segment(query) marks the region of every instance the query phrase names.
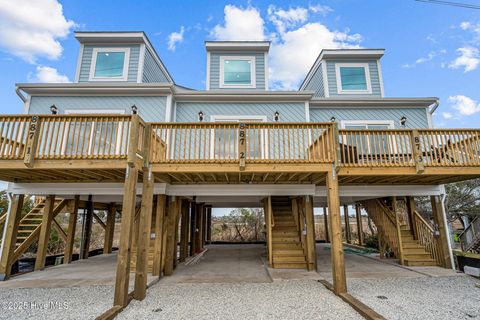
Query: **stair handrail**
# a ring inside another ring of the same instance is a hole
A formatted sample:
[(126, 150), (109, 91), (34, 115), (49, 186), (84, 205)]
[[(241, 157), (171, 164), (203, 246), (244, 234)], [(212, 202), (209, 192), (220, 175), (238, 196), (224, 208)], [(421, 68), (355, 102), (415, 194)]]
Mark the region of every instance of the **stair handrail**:
[[(384, 204), (378, 199), (376, 199), (372, 202), (370, 200), (364, 202), (364, 207), (367, 207), (368, 203), (376, 203), (376, 207), (380, 210), (379, 215), (372, 211), (370, 212), (367, 211), (374, 221), (377, 226), (377, 228), (380, 232), (379, 233), (382, 237), (384, 242), (387, 243), (394, 253), (397, 258), (400, 258), (401, 254), (401, 248), (400, 250), (401, 243), (399, 240), (397, 225), (395, 221), (394, 217), (392, 217), (393, 213), (388, 210)], [(385, 221), (391, 225), (383, 225), (381, 221), (376, 219), (385, 219)], [(381, 214), (382, 211), (384, 214)]]
[(469, 251), (471, 246), (475, 239), (477, 235), (480, 235), (480, 216), (478, 216), (473, 219), (465, 230), (459, 235), (462, 251)]
[(442, 265), (442, 261), (439, 244), (437, 239), (435, 236), (435, 230), (430, 223), (428, 223), (422, 215), (415, 209), (413, 212), (413, 225), (420, 244), (425, 247), (425, 249), (436, 261), (438, 265)]

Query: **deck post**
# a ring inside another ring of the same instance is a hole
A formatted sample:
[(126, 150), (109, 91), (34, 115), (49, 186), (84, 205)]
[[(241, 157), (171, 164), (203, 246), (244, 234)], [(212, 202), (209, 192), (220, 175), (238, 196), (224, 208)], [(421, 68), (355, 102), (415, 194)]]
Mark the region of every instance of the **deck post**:
[(80, 255), (80, 259), (88, 259), (89, 255), (89, 249), (92, 227), (94, 206), (91, 195), (90, 194), (86, 205), (86, 215), (84, 221), (82, 236), (81, 242)]
[(196, 255), (195, 254), (197, 250), (196, 245), (196, 222), (197, 218), (196, 207), (196, 203), (194, 202), (190, 202), (190, 256)]
[(175, 215), (174, 238), (173, 257), (173, 269), (176, 269), (177, 266), (179, 261), (178, 257), (179, 255), (179, 248), (180, 234), (179, 230), (180, 226), (180, 222), (181, 214), (183, 203), (185, 200), (181, 198), (178, 198), (178, 200)]
[(416, 229), (414, 225), (414, 213), (416, 209), (415, 205), (415, 201), (413, 196), (407, 196), (406, 199), (407, 210), (408, 216), (408, 220), (410, 231), (415, 241), (419, 238), (418, 237)]
[(330, 224), (331, 246), (333, 283), (334, 291), (337, 295), (343, 293), (347, 292), (345, 266), (342, 239), (342, 234), (340, 212), (340, 204), (339, 193), (338, 178), (335, 169), (327, 173), (327, 190), (328, 206), (330, 218), (329, 220)]
[(161, 259), (162, 257), (164, 232), (165, 216), (166, 196), (162, 194), (163, 195), (157, 195), (155, 210), (156, 211), (155, 218), (155, 227), (154, 253), (152, 273), (153, 276), (161, 276), (161, 267), (162, 263)]
[(108, 208), (107, 212), (107, 216), (105, 232), (104, 243), (104, 247), (103, 254), (108, 254), (112, 253), (113, 240), (115, 225), (116, 208), (114, 203), (112, 203)]
[(203, 204), (196, 204), (196, 208), (195, 231), (195, 253), (199, 253), (203, 250), (202, 239), (202, 226), (203, 222), (204, 206)]
[(447, 226), (446, 216), (441, 198), (439, 195), (431, 196), (431, 201), (432, 211), (433, 217), (438, 229), (439, 234), (438, 239), (440, 247), (440, 252), (442, 256), (442, 266), (445, 268), (451, 268), (453, 267), (452, 263), (451, 252), (449, 244), (449, 238)]
[(207, 214), (206, 229), (207, 227), (206, 234), (206, 238), (207, 244), (211, 244), (211, 240), (212, 222), (212, 207), (208, 207), (207, 210)]
[(169, 277), (173, 272), (174, 266), (174, 260), (176, 260), (175, 254), (176, 238), (175, 226), (176, 224), (176, 212), (180, 201), (179, 201), (178, 197), (173, 196), (169, 198), (168, 212), (167, 221), (167, 237), (165, 257), (165, 261), (164, 274)]
[(189, 221), (189, 202), (187, 201), (182, 201), (181, 216), (181, 223), (180, 246), (180, 254), (179, 261), (181, 262), (185, 261), (188, 255), (188, 251)]
[(128, 291), (129, 283), (132, 237), (134, 230), (134, 223), (136, 199), (136, 189), (138, 177), (138, 168), (134, 167), (127, 167), (124, 188), (121, 223), (120, 243), (118, 255), (114, 298), (114, 305), (125, 306), (128, 304)]
[(351, 242), (351, 232), (349, 220), (348, 205), (344, 205), (343, 207), (345, 224), (345, 238), (346, 242), (350, 244)]
[(4, 242), (4, 246), (1, 254), (0, 261), (0, 281), (7, 280), (10, 276), (11, 272), (11, 268), (13, 256), (15, 250), (18, 232), (19, 223), (21, 219), (21, 216), (24, 199), (24, 194), (14, 195), (11, 204), (7, 218), (5, 229)]
[(39, 238), (34, 270), (43, 270), (45, 266), (46, 255), (50, 236), (51, 224), (53, 217), (53, 212), (55, 201), (55, 195), (49, 195), (46, 199), (42, 219), (42, 223)]
[(363, 222), (361, 214), (361, 209), (360, 204), (356, 203), (355, 205), (356, 215), (357, 229), (358, 241), (358, 245), (363, 246), (364, 239), (363, 232)]
[(79, 195), (75, 195), (75, 199), (70, 201), (69, 212), (69, 217), (67, 233), (67, 239), (65, 247), (63, 264), (69, 264), (72, 260), (73, 247), (75, 238), (75, 234), (77, 223), (78, 215), (79, 199)]
[(315, 228), (314, 217), (313, 202), (313, 198), (310, 196), (305, 196), (303, 201), (305, 213), (306, 226), (307, 234), (306, 238), (307, 246), (307, 263), (308, 261), (307, 267), (308, 271), (312, 271), (316, 270), (317, 266), (316, 255), (316, 249)]
[(329, 229), (328, 224), (327, 207), (323, 207), (324, 224), (325, 232), (325, 242), (328, 243), (330, 242)]

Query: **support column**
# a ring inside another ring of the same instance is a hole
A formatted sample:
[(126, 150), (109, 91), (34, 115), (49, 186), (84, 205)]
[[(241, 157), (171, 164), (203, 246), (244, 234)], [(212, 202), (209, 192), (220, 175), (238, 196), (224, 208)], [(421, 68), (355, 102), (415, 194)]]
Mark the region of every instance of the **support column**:
[(206, 234), (206, 238), (207, 244), (211, 244), (211, 240), (212, 224), (212, 207), (208, 207), (207, 210), (206, 229), (207, 227)]
[(328, 243), (330, 242), (329, 229), (328, 225), (327, 208), (325, 207), (323, 207), (324, 222), (325, 234), (325, 242)]
[(182, 201), (181, 218), (181, 223), (180, 246), (180, 254), (179, 261), (181, 262), (185, 261), (188, 256), (188, 248), (189, 226), (189, 202), (187, 201)]
[(174, 265), (174, 260), (176, 260), (175, 253), (175, 248), (177, 244), (175, 236), (176, 236), (175, 226), (176, 224), (176, 212), (180, 201), (179, 201), (178, 197), (169, 197), (169, 201), (167, 221), (167, 237), (165, 257), (165, 262), (164, 273), (167, 277), (173, 273)]
[(442, 203), (441, 196), (436, 196), (431, 196), (432, 213), (435, 222), (438, 228), (439, 234), (439, 239), (440, 249), (442, 256), (442, 266), (445, 268), (453, 268), (452, 262), (451, 251), (449, 243), (449, 238), (446, 218), (446, 214)]
[(192, 256), (196, 254), (197, 250), (196, 236), (197, 210), (196, 203), (194, 202), (190, 202), (190, 256)]
[(43, 213), (42, 219), (42, 223), (39, 237), (34, 271), (43, 270), (45, 266), (46, 255), (50, 236), (51, 224), (53, 217), (53, 212), (55, 200), (55, 195), (51, 195), (47, 197)]
[(63, 264), (69, 264), (72, 260), (73, 247), (75, 238), (75, 234), (78, 216), (79, 199), (79, 195), (76, 195), (74, 199), (70, 202), (69, 213), (69, 219), (67, 233), (67, 239), (65, 247)]
[(196, 204), (195, 234), (195, 253), (199, 253), (203, 250), (202, 241), (202, 237), (201, 232), (202, 234), (203, 215), (203, 211), (204, 207), (203, 204)]
[(317, 266), (316, 255), (316, 250), (315, 227), (314, 221), (313, 198), (310, 196), (305, 196), (303, 201), (304, 205), (306, 220), (307, 234), (306, 238), (307, 242), (307, 263), (308, 261), (307, 267), (308, 271), (312, 271), (316, 270)]
[(180, 231), (179, 233), (180, 225), (180, 221), (182, 208), (184, 200), (180, 198), (179, 197), (177, 204), (177, 206), (175, 214), (174, 239), (174, 247), (173, 258), (174, 256), (173, 263), (173, 267), (175, 270), (177, 266), (179, 261), (178, 257), (179, 255), (179, 249)]
[(6, 223), (5, 230), (3, 249), (2, 254), (0, 258), (0, 281), (7, 280), (10, 276), (11, 272), (12, 260), (16, 245), (19, 223), (21, 219), (21, 216), (24, 199), (24, 194), (20, 195), (14, 195), (9, 210)]
[(338, 295), (338, 294), (347, 292), (345, 266), (342, 239), (341, 221), (340, 214), (340, 207), (338, 178), (334, 168), (333, 171), (327, 173), (326, 183), (327, 181), (327, 191), (328, 205), (330, 218), (329, 220), (330, 224), (331, 244), (332, 268), (334, 292)]
[(359, 204), (357, 204), (359, 203), (355, 204), (356, 216), (357, 227), (358, 241), (358, 245), (363, 246), (364, 239), (363, 232), (363, 222), (361, 214), (361, 208)]
[(155, 224), (155, 230), (154, 253), (152, 273), (153, 276), (161, 276), (161, 268), (162, 262), (161, 260), (162, 256), (164, 228), (166, 199), (166, 195), (157, 195), (156, 205)]
[(103, 254), (110, 254), (112, 251), (115, 224), (116, 208), (114, 203), (113, 203), (108, 207), (106, 225), (105, 231), (104, 246)]
[(131, 248), (134, 225), (136, 198), (136, 188), (138, 176), (138, 169), (134, 167), (127, 167), (124, 189), (122, 210), (121, 225), (120, 242), (118, 255), (114, 298), (114, 305), (125, 306), (128, 304), (128, 291), (130, 271)]
[(80, 259), (88, 259), (89, 253), (89, 249), (91, 234), (93, 218), (94, 205), (92, 200), (92, 196), (90, 195), (87, 202), (86, 215), (84, 221), (80, 251)]
[(414, 225), (414, 213), (416, 209), (414, 197), (412, 196), (407, 196), (406, 199), (407, 210), (408, 216), (408, 220), (410, 231), (415, 241), (419, 238), (418, 237), (415, 226)]
[(343, 207), (344, 211), (345, 229), (345, 238), (346, 242), (350, 244), (351, 242), (351, 231), (349, 222), (348, 205), (344, 205)]

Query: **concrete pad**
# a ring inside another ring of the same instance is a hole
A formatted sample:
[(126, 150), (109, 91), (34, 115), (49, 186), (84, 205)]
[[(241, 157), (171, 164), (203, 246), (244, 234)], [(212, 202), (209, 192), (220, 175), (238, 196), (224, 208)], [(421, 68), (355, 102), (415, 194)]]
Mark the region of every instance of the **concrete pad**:
[(160, 282), (165, 284), (174, 283), (252, 283), (259, 283), (272, 282), (264, 266), (261, 255), (265, 253), (265, 246), (253, 244), (238, 244), (217, 245), (213, 244), (208, 246), (208, 250), (195, 264), (191, 264), (187, 266), (180, 264), (174, 272), (172, 276), (162, 278)]

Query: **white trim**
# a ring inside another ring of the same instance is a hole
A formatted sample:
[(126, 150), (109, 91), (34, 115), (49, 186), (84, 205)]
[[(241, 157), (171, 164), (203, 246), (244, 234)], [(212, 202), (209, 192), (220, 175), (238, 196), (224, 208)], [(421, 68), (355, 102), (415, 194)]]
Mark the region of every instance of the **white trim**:
[(273, 184), (236, 184), (213, 184), (211, 185), (207, 184), (205, 185), (167, 185), (166, 190), (166, 195), (187, 196), (247, 196), (286, 195), (315, 195), (315, 185), (311, 184)]
[[(256, 88), (256, 61), (255, 56), (220, 56), (219, 63), (220, 63), (219, 70), (220, 73), (219, 78), (219, 88)], [(237, 60), (250, 61), (251, 83), (249, 84), (224, 84), (224, 64), (225, 60)]]
[(327, 98), (331, 97), (330, 96), (328, 79), (326, 63), (324, 60), (321, 65), (322, 69), (322, 73), (324, 85), (324, 96)]
[[(123, 48), (114, 48), (111, 47), (107, 48), (94, 48), (92, 53), (92, 57), (89, 76), (89, 81), (127, 81), (128, 79), (129, 62), (130, 54), (130, 48), (127, 47)], [(97, 58), (97, 54), (100, 52), (124, 52), (125, 54), (124, 59), (123, 72), (121, 77), (95, 77), (95, 70)]]
[(209, 51), (207, 51), (207, 59), (206, 76), (206, 90), (210, 90), (210, 69), (211, 71), (210, 62), (211, 56)]
[[(339, 195), (342, 197), (376, 197), (376, 198), (388, 196), (418, 196), (441, 195), (444, 189), (439, 185), (358, 185), (356, 186), (339, 186)], [(327, 193), (327, 188), (324, 186), (317, 186), (316, 188), (315, 197), (326, 197)]]
[(169, 94), (166, 99), (165, 117), (165, 122), (171, 122), (172, 114), (172, 96), (173, 95)]
[(25, 114), (29, 114), (30, 107), (31, 101), (31, 95), (29, 95), (28, 94), (27, 99), (24, 103), (24, 108), (23, 113)]
[(428, 128), (434, 128), (432, 114), (432, 113), (428, 111), (430, 110), (427, 107), (425, 110), (426, 112)]
[[(350, 63), (347, 62), (343, 63), (335, 63), (335, 69), (337, 85), (337, 93), (340, 94), (371, 94), (372, 92), (370, 76), (370, 72), (368, 63)], [(343, 90), (342, 88), (342, 84), (340, 72), (340, 68), (342, 68), (343, 67), (363, 67), (364, 69), (366, 81), (367, 89), (365, 90)]]
[(231, 121), (240, 122), (243, 120), (250, 120), (250, 121), (251, 122), (255, 122), (251, 120), (260, 120), (257, 122), (267, 122), (267, 116), (259, 115), (255, 116), (247, 115), (212, 115), (210, 116), (211, 122), (222, 121)]
[(265, 86), (265, 90), (269, 90), (269, 71), (268, 56), (268, 52), (265, 52), (264, 55), (264, 70)]
[(389, 126), (389, 129), (394, 129), (394, 120), (341, 120), (340, 122), (340, 126), (343, 130), (344, 129), (346, 125), (380, 125), (384, 124)]
[(139, 53), (139, 57), (137, 73), (137, 83), (142, 83), (143, 79), (144, 70), (144, 66), (146, 53), (146, 48), (145, 44), (141, 44), (140, 47)]
[(268, 51), (270, 47), (270, 41), (205, 41), (205, 47), (207, 51), (218, 51), (222, 50), (237, 51), (251, 51), (253, 50)]
[(310, 110), (309, 103), (307, 100), (305, 103), (305, 120), (306, 122), (310, 122)]
[(381, 65), (380, 60), (377, 60), (377, 69), (380, 85), (380, 89), (381, 97), (384, 97), (384, 89), (383, 78), (382, 69)]
[(76, 72), (75, 77), (75, 83), (78, 83), (80, 79), (81, 65), (83, 60), (84, 48), (84, 44), (81, 44), (80, 47), (80, 51), (77, 60)]

